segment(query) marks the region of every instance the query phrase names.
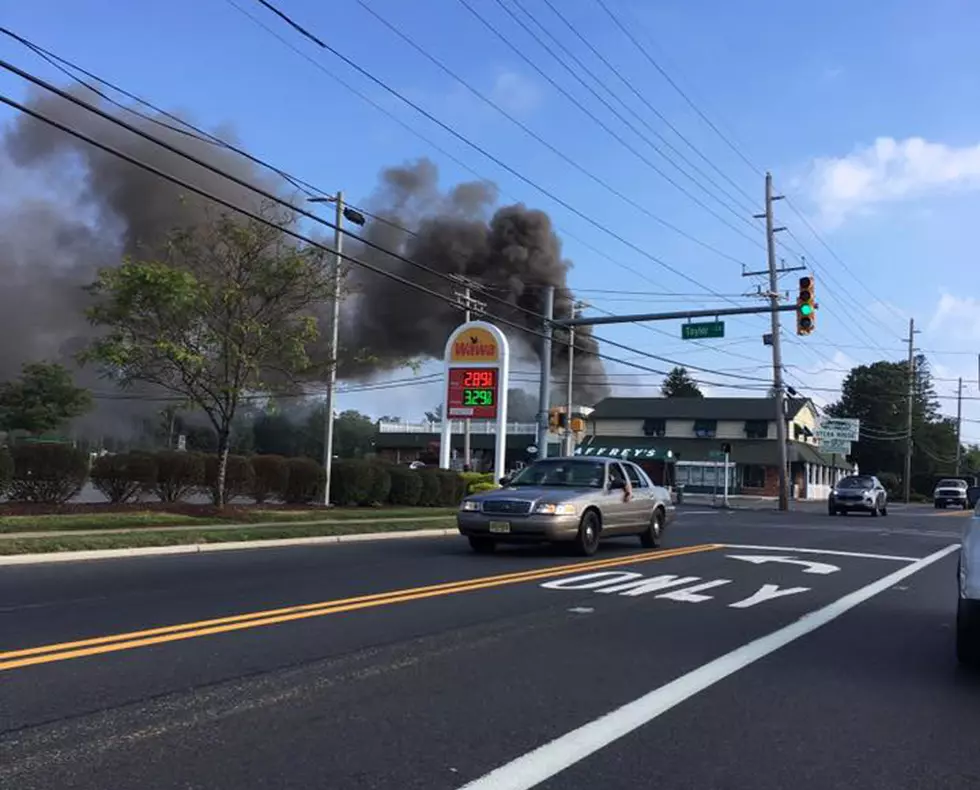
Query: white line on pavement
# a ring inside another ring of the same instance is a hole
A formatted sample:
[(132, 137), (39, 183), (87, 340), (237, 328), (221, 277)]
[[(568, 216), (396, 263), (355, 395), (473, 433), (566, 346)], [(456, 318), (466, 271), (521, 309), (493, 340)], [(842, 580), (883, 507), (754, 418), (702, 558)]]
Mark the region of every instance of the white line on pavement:
[(807, 615), (782, 628), (732, 651), (623, 706), (528, 753), (463, 786), (460, 790), (528, 790), (646, 724), (676, 706), (729, 676), (832, 621), (859, 605), (959, 549), (959, 544), (951, 544), (943, 549), (898, 570)]
[(725, 511), (715, 510), (699, 510), (691, 511), (683, 510), (675, 511), (677, 516), (684, 515), (711, 515)]
[(827, 555), (860, 558), (910, 562), (914, 562), (921, 558), (915, 557), (890, 555), (825, 549), (767, 546), (739, 544), (724, 544), (725, 548), (745, 550), (758, 550)]

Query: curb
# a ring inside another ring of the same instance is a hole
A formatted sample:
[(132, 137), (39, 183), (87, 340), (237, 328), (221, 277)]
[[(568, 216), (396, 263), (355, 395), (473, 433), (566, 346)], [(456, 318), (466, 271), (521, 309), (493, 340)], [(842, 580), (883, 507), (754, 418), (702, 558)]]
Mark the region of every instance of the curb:
[(119, 558), (207, 553), (213, 552), (313, 545), (364, 542), (386, 540), (441, 537), (457, 535), (457, 529), (428, 529), (422, 530), (364, 533), (357, 534), (217, 543), (202, 543), (168, 546), (58, 552), (0, 556), (0, 566), (28, 565)]

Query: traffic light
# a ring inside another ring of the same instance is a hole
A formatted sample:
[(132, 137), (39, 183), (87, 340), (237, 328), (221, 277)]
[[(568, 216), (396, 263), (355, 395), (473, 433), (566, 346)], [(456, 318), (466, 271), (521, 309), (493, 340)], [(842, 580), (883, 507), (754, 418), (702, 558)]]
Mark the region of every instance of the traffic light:
[(816, 306), (814, 300), (814, 279), (812, 275), (799, 278), (799, 290), (796, 308), (796, 335), (808, 335), (812, 333), (815, 327), (815, 314)]
[(549, 431), (556, 432), (563, 426), (565, 416), (559, 407), (552, 407), (549, 411), (549, 417), (548, 421), (549, 427)]

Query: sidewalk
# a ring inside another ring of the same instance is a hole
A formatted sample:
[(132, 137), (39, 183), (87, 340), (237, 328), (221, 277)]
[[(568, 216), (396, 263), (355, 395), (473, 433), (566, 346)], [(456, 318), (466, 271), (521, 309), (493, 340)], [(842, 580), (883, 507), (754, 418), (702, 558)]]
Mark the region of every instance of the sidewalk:
[[(778, 510), (778, 498), (770, 497), (735, 495), (730, 495), (728, 499), (728, 509), (739, 510)], [(682, 504), (723, 509), (723, 498), (720, 494), (715, 498), (711, 494), (693, 493), (685, 493)], [(791, 510), (804, 510), (808, 511), (825, 509), (827, 505), (825, 500), (800, 500), (790, 499), (789, 504)]]
[(241, 523), (210, 523), (174, 526), (148, 526), (102, 529), (68, 530), (37, 530), (33, 531), (0, 533), (0, 541), (8, 539), (75, 537), (128, 534), (235, 530), (269, 528), (300, 528), (312, 526), (381, 524), (386, 523), (429, 523), (454, 519), (453, 515), (436, 516), (346, 519), (300, 520)]

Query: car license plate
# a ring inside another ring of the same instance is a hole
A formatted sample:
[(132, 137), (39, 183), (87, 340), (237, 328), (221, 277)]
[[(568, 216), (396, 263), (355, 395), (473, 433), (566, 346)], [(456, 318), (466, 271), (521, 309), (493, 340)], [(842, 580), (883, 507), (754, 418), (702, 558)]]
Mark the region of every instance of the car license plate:
[(511, 528), (510, 522), (501, 522), (491, 521), (489, 524), (489, 531), (492, 533), (509, 533)]

